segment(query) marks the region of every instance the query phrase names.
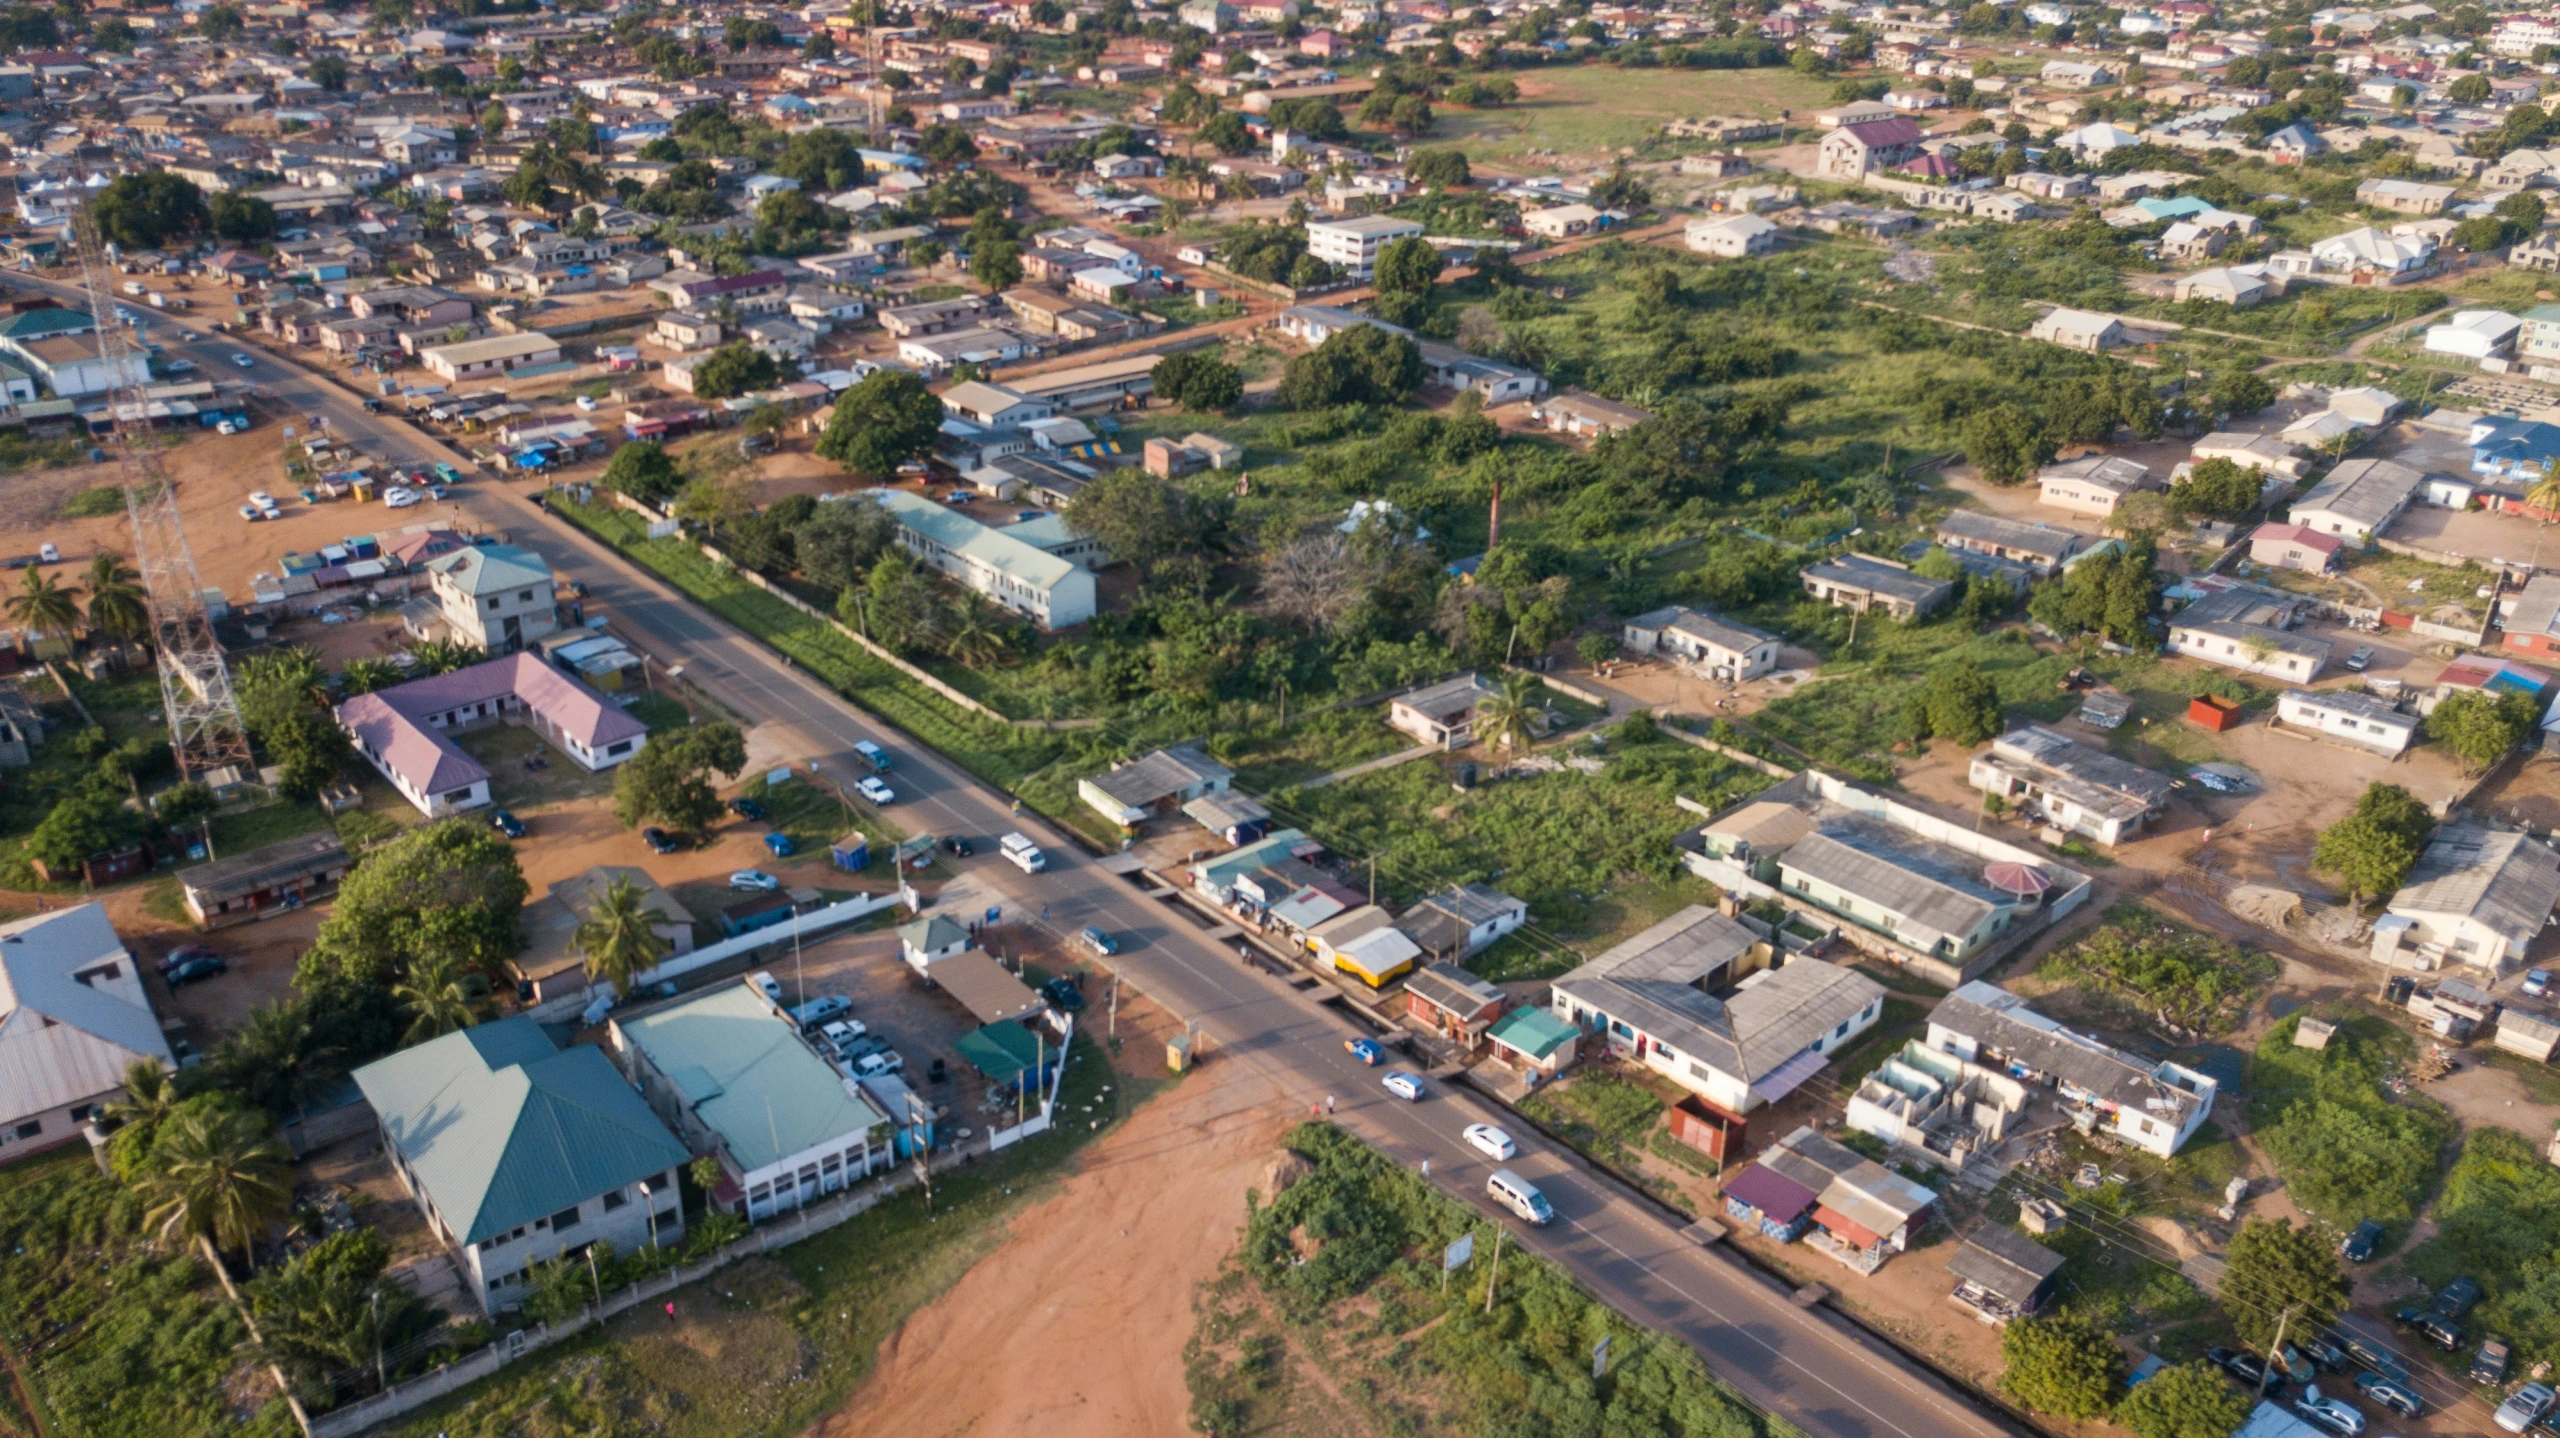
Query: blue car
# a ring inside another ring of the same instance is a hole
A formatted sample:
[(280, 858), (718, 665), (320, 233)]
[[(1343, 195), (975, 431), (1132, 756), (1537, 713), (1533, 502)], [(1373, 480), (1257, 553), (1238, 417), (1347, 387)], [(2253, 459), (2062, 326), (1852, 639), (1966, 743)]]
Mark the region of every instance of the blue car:
[(510, 839), (522, 839), (526, 833), (526, 827), (518, 818), (503, 808), (491, 810), (490, 817), (491, 825)]
[(1345, 1048), (1365, 1065), (1375, 1066), (1383, 1062), (1386, 1056), (1384, 1049), (1373, 1040), (1366, 1038), (1346, 1040)]
[(794, 841), (786, 834), (775, 831), (764, 836), (764, 843), (771, 853), (778, 857), (788, 856), (794, 852)]

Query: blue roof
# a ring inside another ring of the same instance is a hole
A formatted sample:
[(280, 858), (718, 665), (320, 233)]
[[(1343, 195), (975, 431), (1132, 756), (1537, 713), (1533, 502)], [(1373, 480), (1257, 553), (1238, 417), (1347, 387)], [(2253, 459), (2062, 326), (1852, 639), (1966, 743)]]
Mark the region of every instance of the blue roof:
[(2158, 219), (2173, 219), (2205, 212), (2214, 207), (2206, 201), (2193, 197), (2162, 198), (2158, 197), (2148, 197), (2134, 202), (2133, 206)]
[(2507, 421), (2492, 431), (2474, 448), (2477, 457), (2485, 459), (2522, 460), (2544, 460), (2560, 454), (2560, 427), (2546, 421)]

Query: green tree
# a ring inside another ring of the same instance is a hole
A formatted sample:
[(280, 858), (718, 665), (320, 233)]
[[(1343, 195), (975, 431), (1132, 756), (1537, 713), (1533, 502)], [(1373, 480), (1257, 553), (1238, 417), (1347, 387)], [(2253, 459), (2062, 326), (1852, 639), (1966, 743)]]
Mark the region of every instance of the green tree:
[(314, 59), (307, 68), (306, 75), (312, 82), (333, 93), (344, 92), (350, 71), (344, 58), (334, 54), (324, 54)]
[(135, 47), (136, 33), (128, 20), (120, 16), (111, 15), (98, 20), (91, 30), (90, 43), (94, 49), (107, 53), (130, 54)]
[(1479, 704), (1476, 721), (1477, 736), (1488, 748), (1528, 750), (1544, 728), (1544, 713), (1540, 701), (1545, 691), (1542, 683), (1530, 675), (1514, 674), (1505, 679), (1500, 687)]
[(617, 878), (594, 900), (573, 934), (573, 950), (582, 956), (590, 982), (611, 983), (618, 994), (629, 996), (639, 975), (657, 966), (672, 946), (656, 929), (661, 919), (649, 909), (645, 893), (629, 880)]
[(2228, 1307), (2227, 1315), (2242, 1344), (2261, 1354), (2270, 1351), (2280, 1323), (2290, 1333), (2326, 1331), (2346, 1308), (2353, 1286), (2341, 1268), (2334, 1241), (2308, 1223), (2298, 1228), (2288, 1221), (2251, 1219), (2230, 1239), (2222, 1291), (2250, 1295), (2247, 1302)]
[(797, 564), (802, 575), (826, 593), (838, 594), (857, 583), (880, 557), (895, 546), (899, 528), (895, 520), (877, 504), (853, 500), (822, 504), (793, 535)]
[(520, 164), (501, 186), (501, 194), (509, 203), (521, 208), (545, 212), (553, 210), (559, 204), (559, 196), (544, 168), (531, 164)]
[(264, 1350), (298, 1385), (315, 1394), (331, 1394), (337, 1376), (350, 1370), (371, 1371), (378, 1355), (425, 1335), (439, 1321), (437, 1313), (402, 1284), (383, 1280), (391, 1253), (378, 1228), (359, 1226), (336, 1233), (253, 1280), (242, 1293), (256, 1322)]
[(2002, 485), (2018, 484), (2055, 456), (2056, 446), (2030, 412), (2019, 403), (2004, 401), (1977, 411), (1963, 423), (1959, 437), (1967, 458), (1989, 482)]
[(255, 196), (236, 192), (224, 192), (211, 197), (207, 218), (217, 238), (236, 244), (253, 245), (273, 240), (278, 228), (278, 220), (272, 204)]
[(616, 818), (633, 829), (655, 819), (681, 831), (696, 831), (716, 822), (723, 808), (709, 776), (736, 777), (746, 763), (742, 734), (735, 725), (719, 721), (653, 737), (636, 756), (617, 768), (614, 795)]
[(139, 1125), (154, 1128), (167, 1117), (181, 1099), (175, 1081), (175, 1071), (153, 1060), (135, 1059), (126, 1065), (123, 1074), (124, 1097), (107, 1103), (102, 1116), (111, 1124), (121, 1126)]
[(2498, 202), (2494, 212), (2499, 218), (2510, 221), (2528, 233), (2539, 230), (2547, 217), (2547, 208), (2543, 199), (2530, 190), (2518, 190)]
[(308, 711), (294, 714), (257, 735), (268, 759), (281, 770), (277, 786), (284, 795), (297, 800), (309, 800), (338, 779), (354, 752), (346, 732), (322, 714)]
[(817, 128), (791, 133), (778, 156), (767, 168), (769, 172), (799, 181), (804, 187), (823, 192), (835, 192), (858, 187), (866, 172), (859, 154), (861, 140), (855, 131), (833, 128)]
[(189, 781), (175, 785), (155, 796), (152, 809), (162, 825), (173, 834), (198, 833), (220, 806), (209, 787), (199, 782)]
[(2475, 74), (2456, 79), (2447, 89), (2448, 97), (2459, 103), (2477, 104), (2490, 99), (2493, 85), (2487, 76)]
[(459, 954), (447, 952), (419, 958), (402, 980), (391, 988), (392, 995), (410, 1015), (410, 1023), (401, 1040), (405, 1044), (417, 1044), (472, 1025), (479, 1020), (473, 978)]
[(969, 269), (972, 277), (990, 290), (999, 291), (1012, 288), (1022, 281), (1024, 272), (1019, 245), (1006, 241), (996, 241), (978, 247), (970, 254)]
[(1413, 184), (1429, 189), (1449, 189), (1468, 186), (1473, 178), (1465, 151), (1455, 148), (1416, 150), (1407, 160), (1407, 175)]
[(704, 399), (721, 399), (772, 387), (782, 381), (781, 367), (774, 359), (742, 339), (722, 345), (701, 360), (694, 370), (694, 395)]
[(2062, 635), (2093, 633), (2137, 649), (2148, 650), (2155, 645), (2149, 622), (2160, 605), (2162, 587), (2154, 549), (2147, 540), (2138, 540), (2123, 549), (2081, 561), (2061, 577), (2038, 586), (2029, 600), (2029, 612), (2034, 618)]
[(2002, 1335), (2003, 1372), (2000, 1384), (2030, 1409), (2074, 1420), (2092, 1420), (2108, 1413), (2123, 1372), (2123, 1354), (2111, 1338), (2085, 1319), (2066, 1315), (2021, 1318), (2010, 1323)]
[(973, 138), (965, 128), (955, 124), (936, 124), (925, 129), (921, 137), (919, 152), (934, 165), (946, 167), (957, 166), (975, 160), (979, 152)]
[(141, 816), (124, 806), (123, 796), (100, 784), (78, 789), (58, 801), (25, 840), (25, 852), (55, 877), (78, 877), (80, 867), (87, 859), (127, 848), (141, 838)]
[(1401, 404), (1419, 388), (1424, 370), (1418, 346), (1411, 337), (1365, 323), (1334, 332), (1318, 348), (1292, 357), (1286, 364), (1278, 398), (1285, 407), (1304, 410), (1329, 408), (1350, 403)]
[(2249, 369), (2233, 367), (2216, 376), (2209, 389), (2209, 399), (2216, 413), (2228, 417), (2252, 415), (2272, 404), (2277, 396), (2269, 379)]
[(682, 488), (683, 478), (675, 463), (659, 443), (644, 440), (624, 444), (616, 450), (603, 475), (603, 482), (607, 487), (654, 505), (662, 505)]
[(1150, 372), (1154, 393), (1183, 407), (1203, 411), (1223, 411), (1240, 401), (1245, 380), (1241, 369), (1222, 360), (1213, 349), (1180, 351), (1162, 357)]
[(2229, 1382), (2216, 1366), (2199, 1359), (2159, 1371), (2133, 1388), (2114, 1410), (2113, 1421), (2141, 1438), (2230, 1438), (2252, 1411), (2252, 1400)]
[(1127, 560), (1145, 572), (1177, 557), (1205, 555), (1217, 547), (1225, 516), (1216, 505), (1138, 467), (1119, 467), (1108, 471), (1072, 497), (1065, 513), (1072, 528), (1089, 536), (1116, 559)]
[(1905, 716), (1918, 737), (1943, 737), (1968, 746), (1988, 740), (2002, 731), (2002, 707), (1995, 684), (1969, 658), (1942, 662), (1934, 668), (1910, 702)]
[(2540, 712), (2532, 696), (2507, 690), (2460, 689), (2443, 699), (2425, 720), (2426, 734), (2454, 751), (2474, 774), (2503, 758), (2534, 733)]
[(334, 974), (380, 986), (421, 958), (449, 953), (489, 974), (517, 951), (519, 918), (529, 890), (512, 844), (483, 821), (457, 816), (421, 825), (367, 854), (346, 879), (303, 964), (296, 983), (308, 992), (315, 980)]
[(1407, 236), (1391, 243), (1379, 254), (1373, 280), (1380, 315), (1394, 323), (1403, 323), (1415, 317), (1424, 306), (1444, 265), (1438, 249), (1421, 236)]
[(2167, 503), (2172, 512), (2184, 518), (2202, 515), (2234, 518), (2256, 507), (2264, 487), (2265, 471), (2254, 466), (2245, 468), (2226, 458), (2214, 458), (2194, 464), (2187, 475), (2173, 482), (2167, 494)]
[(178, 1112), (159, 1128), (152, 1146), (153, 1168), (140, 1185), (148, 1206), (144, 1219), (167, 1236), (203, 1237), (220, 1249), (244, 1251), (255, 1266), (251, 1245), (290, 1210), (293, 1181), (289, 1155), (274, 1134), (269, 1116), (243, 1105)]
[(42, 636), (70, 636), (80, 615), (78, 600), (81, 591), (78, 585), (65, 583), (42, 569), (31, 567), (24, 571), (19, 592), (8, 597), (0, 607), (12, 621)]
[(197, 32), (216, 42), (238, 39), (245, 31), (245, 22), (239, 8), (231, 3), (216, 3), (199, 13), (196, 22)]
[(1253, 147), (1253, 138), (1241, 115), (1232, 111), (1221, 110), (1200, 126), (1194, 138), (1228, 156), (1241, 154)]
[(941, 402), (917, 375), (901, 370), (883, 369), (874, 372), (838, 396), (828, 424), (815, 446), (816, 453), (856, 473), (878, 478), (892, 474), (900, 463), (931, 450), (945, 416)]
[(2339, 877), (2348, 887), (2352, 901), (2397, 890), (2416, 861), (2418, 850), (2409, 840), (2386, 825), (2361, 814), (2352, 814), (2318, 833), (2314, 855), (2315, 867)]

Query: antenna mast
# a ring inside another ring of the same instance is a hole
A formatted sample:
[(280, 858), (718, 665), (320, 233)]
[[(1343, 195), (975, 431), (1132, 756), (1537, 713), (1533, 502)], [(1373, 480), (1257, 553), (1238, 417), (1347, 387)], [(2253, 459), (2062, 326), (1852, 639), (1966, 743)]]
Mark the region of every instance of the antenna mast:
[(222, 651), (203, 600), (202, 583), (181, 525), (176, 492), (163, 470), (146, 408), (147, 358), (119, 324), (104, 277), (106, 269), (90, 195), (74, 214), (78, 255), (107, 383), (115, 444), (135, 537), (136, 562), (147, 591), (160, 680), (172, 749), (182, 778), (192, 779), (227, 766), (250, 778), (252, 755)]

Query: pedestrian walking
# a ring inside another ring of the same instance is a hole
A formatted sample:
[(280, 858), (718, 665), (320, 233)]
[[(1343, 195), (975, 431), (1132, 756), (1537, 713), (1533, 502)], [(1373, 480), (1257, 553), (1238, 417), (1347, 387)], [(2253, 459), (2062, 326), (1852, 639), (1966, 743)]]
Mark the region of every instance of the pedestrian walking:
[(674, 1321), (676, 1317), (676, 1306), (671, 1300), (665, 1304), (665, 1311), (670, 1321)]
[(1421, 1174), (1425, 1179), (1429, 1178), (1431, 1171), (1431, 1160), (1427, 1157), (1421, 1162)]
[(1324, 1101), (1326, 1113), (1331, 1116), (1336, 1110), (1336, 1101), (1334, 1096), (1328, 1094)]
[(1049, 905), (1044, 903), (1041, 909), (1040, 916), (1044, 922), (1049, 918), (1050, 912)]

